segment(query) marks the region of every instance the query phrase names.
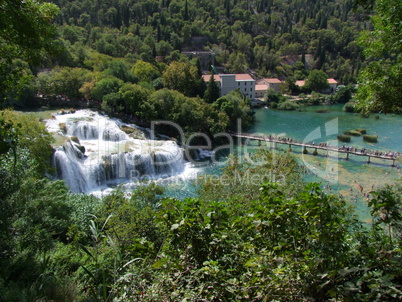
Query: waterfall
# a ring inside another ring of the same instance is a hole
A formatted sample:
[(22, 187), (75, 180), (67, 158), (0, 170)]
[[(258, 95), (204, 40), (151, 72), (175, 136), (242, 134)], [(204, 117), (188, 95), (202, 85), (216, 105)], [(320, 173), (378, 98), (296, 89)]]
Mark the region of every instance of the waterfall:
[(79, 121), (75, 122), (69, 121), (66, 126), (67, 126), (67, 135), (72, 136), (76, 136), (80, 139), (86, 140), (93, 139), (98, 139), (99, 135), (99, 129), (94, 124), (84, 120), (83, 121)]
[[(57, 172), (57, 177), (64, 180), (73, 192), (81, 192), (88, 193), (122, 183), (138, 182), (144, 179), (158, 179), (178, 175), (184, 171), (183, 151), (173, 140), (148, 140), (139, 128), (131, 124), (126, 124), (116, 119), (112, 119), (89, 110), (78, 110), (73, 114), (57, 115), (51, 120), (46, 121), (49, 131), (58, 133), (66, 138), (63, 145), (56, 148), (53, 158), (53, 162)], [(131, 131), (122, 131), (122, 125), (126, 129)], [(127, 134), (131, 132), (136, 134)]]

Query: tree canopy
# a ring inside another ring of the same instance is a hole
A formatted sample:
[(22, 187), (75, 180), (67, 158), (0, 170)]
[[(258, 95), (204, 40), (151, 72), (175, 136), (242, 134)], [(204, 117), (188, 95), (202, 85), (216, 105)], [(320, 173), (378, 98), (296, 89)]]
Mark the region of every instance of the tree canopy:
[(360, 74), (359, 79), (359, 87), (357, 95), (358, 100), (357, 108), (364, 112), (374, 111), (393, 112), (402, 112), (402, 92), (401, 88), (402, 78), (402, 6), (399, 0), (378, 0), (375, 4), (375, 13), (372, 17), (372, 22), (374, 27), (374, 31), (364, 31), (360, 37), (360, 43), (364, 48), (364, 55), (369, 63)]
[(52, 43), (56, 30), (56, 26), (52, 25), (52, 21), (59, 11), (58, 7), (54, 4), (31, 0), (24, 1), (10, 0), (2, 0), (0, 3), (0, 107), (5, 105), (6, 101), (18, 97), (21, 91), (31, 78), (31, 73), (28, 67), (20, 64), (18, 59), (24, 59), (31, 63), (38, 62), (41, 50), (46, 49), (49, 51), (52, 47)]
[(329, 84), (327, 79), (328, 77), (326, 73), (320, 70), (312, 70), (309, 75), (306, 81), (306, 86), (310, 89), (314, 91), (320, 91), (329, 87)]

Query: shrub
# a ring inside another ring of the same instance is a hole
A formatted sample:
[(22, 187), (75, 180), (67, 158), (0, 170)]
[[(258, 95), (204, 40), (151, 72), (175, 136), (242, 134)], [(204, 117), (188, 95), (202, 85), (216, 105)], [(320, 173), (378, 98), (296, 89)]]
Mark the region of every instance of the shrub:
[(357, 129), (355, 130), (359, 132), (363, 135), (367, 133), (366, 129), (361, 128), (357, 128)]
[(355, 102), (349, 101), (351, 102), (346, 103), (343, 108), (344, 111), (347, 112), (353, 112), (351, 113), (355, 112)]
[(121, 130), (127, 134), (130, 134), (134, 132), (134, 128), (126, 125), (122, 125), (120, 128)]
[(350, 136), (361, 136), (362, 134), (362, 133), (356, 130), (348, 130), (350, 131), (345, 131), (344, 134)]
[(367, 142), (373, 143), (377, 143), (378, 141), (378, 136), (374, 135), (363, 135), (363, 140)]
[(351, 141), (351, 137), (350, 135), (342, 134), (340, 135), (338, 135), (337, 138), (339, 141), (344, 142), (349, 142)]
[(288, 100), (284, 102), (279, 104), (278, 107), (279, 110), (285, 110), (290, 111), (298, 109), (300, 106), (300, 105), (293, 101)]

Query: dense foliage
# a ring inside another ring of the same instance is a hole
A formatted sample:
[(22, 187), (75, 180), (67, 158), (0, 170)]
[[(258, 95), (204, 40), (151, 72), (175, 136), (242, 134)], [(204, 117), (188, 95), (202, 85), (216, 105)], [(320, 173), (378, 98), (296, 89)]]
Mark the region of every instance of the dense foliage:
[(362, 32), (359, 42), (364, 48), (364, 54), (369, 62), (359, 76), (358, 107), (361, 111), (366, 112), (372, 111), (377, 112), (381, 111), (388, 112), (402, 112), (402, 93), (400, 87), (402, 80), (402, 7), (401, 1), (388, 1), (380, 0), (376, 1), (375, 12), (372, 19), (374, 30)]
[(295, 1), (285, 2), (268, 0), (254, 1), (193, 1), (189, 0), (159, 1), (88, 1), (52, 1), (62, 8), (57, 20), (60, 25), (61, 38), (71, 44), (88, 46), (100, 52), (113, 56), (139, 58), (148, 61), (154, 56), (167, 56), (168, 61), (179, 54), (174, 51), (191, 50), (212, 50), (216, 55), (214, 64), (224, 66), (231, 72), (243, 72), (250, 68), (256, 71), (259, 76), (289, 76), (294, 74), (298, 77), (303, 77), (302, 72), (291, 65), (300, 60), (310, 68), (322, 69), (330, 75), (347, 84), (355, 79), (361, 63), (360, 48), (354, 43), (358, 33), (367, 26), (361, 18), (362, 12), (352, 11), (353, 1), (348, 0), (330, 1)]
[(52, 48), (50, 43), (56, 31), (56, 27), (50, 24), (52, 20), (59, 12), (57, 5), (30, 0), (25, 1), (9, 0), (2, 0), (0, 3), (0, 109), (3, 104), (12, 103), (13, 99), (17, 98), (23, 92), (25, 85), (29, 83), (32, 78), (32, 73), (27, 63), (38, 65), (41, 54), (41, 51), (45, 49), (49, 50)]
[(396, 301), (402, 299), (401, 222), (402, 185), (387, 186), (373, 193), (370, 204), (374, 224), (369, 227), (353, 217), (349, 204), (337, 196), (324, 194), (317, 183), (303, 184), (297, 164), (290, 154), (260, 150), (243, 158), (232, 156), (220, 175), (205, 176), (199, 179), (199, 193), (198, 197), (181, 200), (163, 197), (163, 188), (153, 184), (126, 194), (119, 188), (103, 198), (69, 193), (64, 183), (47, 179), (37, 164), (35, 149), (24, 145), (23, 141), (27, 136), (36, 137), (40, 132), (40, 122), (32, 120), (30, 130), (15, 123), (22, 118), (8, 112), (8, 119), (1, 127), (16, 128), (16, 155), (11, 148), (1, 156), (0, 235), (0, 301), (43, 300), (68, 301), (175, 301), (184, 299), (188, 301), (306, 301), (311, 300)]
[[(402, 300), (401, 209), (402, 184), (386, 186), (371, 194), (370, 206), (373, 222), (370, 227), (355, 219), (347, 202), (338, 196), (325, 194), (317, 183), (303, 184), (296, 161), (290, 155), (261, 150), (244, 158), (233, 156), (220, 175), (199, 179), (199, 196), (182, 200), (163, 197), (163, 188), (152, 184), (127, 194), (119, 188), (103, 198), (71, 193), (62, 181), (50, 180), (46, 175), (50, 171), (51, 137), (40, 122), (31, 117), (8, 110), (0, 113), (0, 301), (7, 301), (283, 301), (398, 301)], [(307, 67), (319, 69), (344, 82), (353, 81), (360, 67), (360, 49), (354, 42), (357, 32), (366, 25), (357, 21), (358, 14), (351, 12), (352, 1), (208, 1), (169, 0), (157, 1), (52, 1), (62, 9), (57, 17), (58, 37), (53, 41), (50, 20), (58, 12), (55, 6), (36, 1), (0, 0), (0, 76), (1, 106), (9, 105), (23, 89), (59, 99), (88, 100), (109, 112), (123, 113), (147, 120), (168, 119), (183, 126), (185, 131), (213, 134), (225, 130), (241, 118), (247, 124), (251, 123), (249, 101), (236, 92), (218, 99), (212, 83), (205, 102), (202, 98), (206, 83), (198, 81), (201, 70), (201, 60), (184, 58), (180, 51), (187, 47), (212, 49), (216, 54), (216, 63), (235, 73), (251, 68), (261, 76), (291, 76), (295, 79), (308, 77)], [(391, 67), (400, 60), (397, 48), (388, 48), (400, 10), (390, 10), (385, 1), (378, 0), (375, 38), (369, 42), (381, 46), (376, 54), (381, 58), (387, 48), (387, 60), (379, 62), (390, 69), (391, 84), (398, 79), (398, 72)], [(270, 91), (266, 98), (285, 109), (296, 105), (280, 95)], [(52, 69), (38, 74), (30, 88), (27, 83), (37, 71), (32, 65), (39, 56), (42, 66)], [(350, 100), (351, 88), (346, 87), (334, 96), (343, 102)], [(309, 82), (320, 83), (320, 72), (311, 72)], [(370, 61), (365, 77), (378, 65)], [(372, 104), (380, 106), (385, 90)], [(289, 80), (286, 88), (292, 90)]]

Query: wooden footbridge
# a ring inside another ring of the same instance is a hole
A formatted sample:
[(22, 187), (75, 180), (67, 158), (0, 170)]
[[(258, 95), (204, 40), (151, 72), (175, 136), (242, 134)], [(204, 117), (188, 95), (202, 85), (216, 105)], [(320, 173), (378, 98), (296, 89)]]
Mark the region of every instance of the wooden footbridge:
[(307, 154), (309, 153), (308, 149), (314, 149), (311, 155), (319, 155), (318, 150), (323, 150), (326, 152), (326, 156), (329, 156), (329, 152), (335, 152), (339, 154), (343, 153), (346, 154), (346, 160), (348, 160), (350, 155), (361, 156), (367, 158), (367, 163), (370, 163), (372, 158), (375, 158), (392, 161), (392, 167), (395, 167), (395, 162), (399, 155), (399, 153), (393, 152), (386, 153), (378, 151), (371, 151), (364, 148), (363, 149), (359, 149), (351, 147), (342, 146), (340, 147), (329, 145), (326, 143), (322, 143), (318, 144), (312, 143), (300, 142), (287, 138), (276, 137), (271, 135), (263, 136), (244, 133), (228, 133), (233, 137), (240, 139), (242, 144), (246, 140), (251, 140), (258, 141), (258, 145), (261, 146), (261, 142), (272, 143), (275, 150), (277, 148), (277, 144), (288, 145), (290, 150), (292, 150), (292, 146), (297, 146), (303, 148), (303, 154)]

